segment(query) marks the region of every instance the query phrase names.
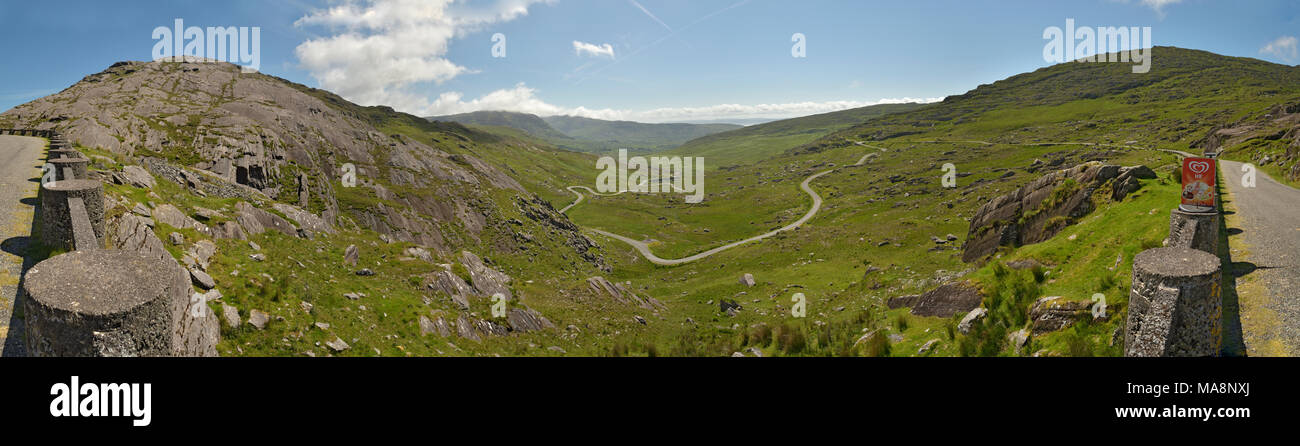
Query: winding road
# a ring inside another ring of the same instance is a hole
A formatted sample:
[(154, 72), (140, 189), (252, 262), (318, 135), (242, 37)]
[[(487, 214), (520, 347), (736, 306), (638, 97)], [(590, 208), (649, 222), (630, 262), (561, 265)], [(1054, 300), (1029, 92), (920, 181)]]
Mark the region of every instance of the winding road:
[[(781, 228), (759, 235), (704, 251), (690, 256), (677, 259), (664, 259), (655, 255), (646, 243), (635, 239), (594, 228), (586, 228), (595, 233), (621, 241), (630, 245), (640, 252), (646, 259), (655, 264), (666, 266), (673, 266), (697, 261), (736, 247), (768, 238), (780, 233), (796, 229), (814, 217), (820, 209), (823, 199), (810, 187), (810, 183), (817, 178), (835, 171), (837, 169), (830, 169), (809, 176), (800, 184), (800, 188), (812, 198), (813, 204), (804, 216), (792, 223)], [(558, 212), (564, 213), (583, 201), (586, 197), (577, 190), (581, 189), (598, 196), (615, 196), (629, 191), (623, 191), (603, 194), (595, 192), (585, 186), (567, 186), (568, 190), (576, 195), (575, 201)], [(853, 166), (859, 166), (865, 163), (871, 154), (866, 154)], [(887, 149), (868, 145), (861, 142), (855, 142), (857, 145), (887, 151)]]
[[(648, 245), (644, 242), (610, 232), (592, 228), (586, 228), (594, 232), (621, 241), (630, 245), (640, 252), (646, 259), (655, 264), (669, 266), (684, 264), (703, 259), (723, 251), (749, 243), (765, 239), (785, 231), (793, 230), (801, 226), (816, 215), (822, 205), (822, 199), (810, 186), (810, 182), (835, 170), (831, 169), (811, 175), (801, 183), (800, 188), (813, 199), (813, 204), (807, 213), (795, 222), (778, 229), (759, 235), (718, 247), (696, 254), (687, 257), (675, 259), (664, 259), (653, 254)], [(564, 212), (583, 201), (584, 197), (577, 189), (591, 190), (584, 186), (569, 186), (569, 190), (577, 195), (577, 199), (559, 212)], [(618, 195), (616, 194), (602, 194), (606, 195)]]

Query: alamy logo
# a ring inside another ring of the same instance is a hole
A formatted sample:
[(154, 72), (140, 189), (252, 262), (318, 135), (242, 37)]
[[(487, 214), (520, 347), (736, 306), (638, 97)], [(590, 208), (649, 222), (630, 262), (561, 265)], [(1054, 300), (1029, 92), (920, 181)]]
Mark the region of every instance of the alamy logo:
[(70, 384), (56, 383), (51, 387), (50, 393), (53, 397), (49, 409), (52, 417), (131, 417), (133, 425), (138, 427), (147, 426), (151, 423), (151, 383), (142, 384), (134, 383), (111, 384), (79, 383), (79, 376), (71, 376)]
[(1063, 63), (1068, 61), (1083, 62), (1114, 62), (1133, 63), (1132, 72), (1139, 74), (1149, 73), (1151, 66), (1151, 50), (1152, 34), (1151, 27), (1103, 27), (1095, 28), (1086, 26), (1076, 27), (1074, 19), (1066, 19), (1066, 26), (1064, 30), (1059, 27), (1053, 26), (1046, 28), (1042, 37), (1048, 41), (1043, 50), (1043, 59), (1050, 63)]
[(597, 159), (596, 168), (602, 170), (596, 181), (597, 192), (617, 194), (626, 192), (645, 193), (675, 192), (689, 194), (685, 199), (686, 203), (701, 203), (704, 197), (704, 162), (702, 157), (669, 157), (657, 156), (648, 158), (639, 156), (629, 158), (626, 149), (619, 149), (617, 159), (607, 156)]
[(177, 18), (174, 22), (174, 29), (163, 26), (156, 27), (152, 33), (152, 38), (157, 40), (152, 50), (153, 60), (180, 61), (194, 61), (229, 62), (241, 66), (241, 72), (248, 73), (257, 72), (260, 68), (260, 27), (208, 27), (206, 29), (195, 26), (185, 27), (183, 19)]

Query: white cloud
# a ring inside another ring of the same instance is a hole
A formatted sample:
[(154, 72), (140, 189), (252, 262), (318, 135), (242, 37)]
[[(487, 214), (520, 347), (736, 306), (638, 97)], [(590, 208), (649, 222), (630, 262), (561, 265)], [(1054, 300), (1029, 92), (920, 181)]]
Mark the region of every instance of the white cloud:
[(612, 59), (615, 57), (613, 47), (607, 43), (600, 45), (598, 45), (574, 40), (573, 43), (574, 50), (579, 56), (598, 57), (605, 56)]
[(1300, 45), (1300, 40), (1293, 36), (1283, 36), (1269, 43), (1259, 50), (1260, 54), (1270, 54), (1288, 62), (1294, 62), (1300, 58), (1300, 51), (1297, 50)]
[(441, 83), (471, 71), (445, 58), (450, 41), (494, 23), (507, 22), (527, 14), (530, 6), (536, 3), (550, 3), (554, 0), (494, 0), (483, 6), (470, 7), (455, 0), (345, 0), (329, 9), (314, 11), (296, 21), (294, 26), (316, 26), (328, 28), (334, 35), (307, 40), (297, 47), (295, 52), (301, 64), (324, 88), (362, 105), (388, 105), (402, 111), (421, 112), (430, 106), (427, 97), (409, 90), (413, 85), (428, 82)]
[[(1156, 12), (1162, 19), (1165, 15), (1164, 7), (1171, 5), (1181, 3), (1183, 0), (1138, 0), (1138, 3), (1142, 5), (1150, 8)], [(1131, 0), (1110, 0), (1115, 2), (1128, 4), (1133, 2)]]
[(697, 107), (660, 108), (647, 110), (592, 109), (584, 107), (568, 108), (550, 104), (537, 97), (536, 90), (520, 83), (513, 88), (494, 91), (476, 99), (465, 101), (462, 94), (454, 92), (442, 94), (431, 106), (428, 115), (437, 116), (488, 110), (512, 111), (535, 114), (541, 116), (567, 115), (612, 120), (627, 120), (653, 123), (757, 118), (780, 119), (817, 114), (881, 104), (916, 102), (926, 103), (939, 101), (944, 98), (892, 98), (873, 101), (847, 101), (803, 102), (749, 105), (737, 104), (725, 104)]
[(1163, 13), (1163, 9), (1165, 6), (1179, 3), (1183, 0), (1141, 0), (1142, 4), (1151, 8), (1159, 13)]

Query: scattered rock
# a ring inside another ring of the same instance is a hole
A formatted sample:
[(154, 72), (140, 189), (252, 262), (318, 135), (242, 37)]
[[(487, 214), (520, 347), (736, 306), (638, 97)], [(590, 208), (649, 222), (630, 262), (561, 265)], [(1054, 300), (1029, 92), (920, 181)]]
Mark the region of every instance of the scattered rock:
[(939, 340), (937, 339), (931, 339), (921, 346), (917, 353), (919, 355), (923, 354), (927, 352), (931, 351), (934, 346)]
[(959, 323), (957, 327), (958, 331), (963, 334), (969, 334), (972, 329), (974, 324), (980, 321), (986, 317), (988, 312), (987, 309), (980, 307), (981, 308), (976, 308), (967, 313)]
[(209, 274), (197, 269), (189, 269), (189, 272), (192, 278), (194, 284), (205, 290), (212, 289), (216, 286), (214, 279)]
[(740, 284), (744, 285), (748, 287), (753, 287), (756, 283), (752, 274), (746, 272), (739, 280)]
[(138, 188), (150, 189), (154, 187), (155, 183), (154, 177), (146, 170), (138, 166), (132, 165), (124, 167), (121, 176), (125, 183)]
[(269, 316), (267, 313), (254, 309), (250, 310), (248, 323), (252, 325), (259, 330), (263, 330), (269, 320)]
[(1021, 329), (1016, 331), (1015, 331), (1008, 334), (1008, 340), (1018, 355), (1027, 344), (1031, 334), (1025, 329)]
[(222, 314), (227, 324), (231, 328), (236, 328), (240, 325), (241, 321), (237, 308), (224, 303), (222, 303)]
[(1032, 334), (1036, 336), (1041, 334), (1059, 330), (1069, 327), (1079, 320), (1091, 316), (1091, 303), (1086, 301), (1071, 301), (1058, 296), (1051, 296), (1038, 299), (1030, 306), (1029, 317), (1031, 321)]
[(373, 271), (368, 268), (363, 268), (359, 270), (354, 273), (358, 276), (374, 276), (375, 274)]
[(182, 245), (185, 243), (185, 239), (183, 235), (178, 232), (171, 232), (169, 235), (169, 239), (172, 245)]
[(326, 342), (326, 345), (336, 352), (341, 352), (346, 350), (350, 348), (350, 346), (340, 338), (336, 336), (335, 340)]
[(356, 266), (359, 259), (359, 251), (356, 245), (350, 245), (345, 249), (344, 258), (344, 262), (351, 266)]
[(938, 287), (921, 295), (900, 296), (889, 299), (887, 303), (890, 308), (910, 307), (912, 314), (919, 316), (951, 317), (955, 314), (971, 311), (981, 304), (983, 297), (976, 286), (969, 282), (964, 281), (945, 284)]

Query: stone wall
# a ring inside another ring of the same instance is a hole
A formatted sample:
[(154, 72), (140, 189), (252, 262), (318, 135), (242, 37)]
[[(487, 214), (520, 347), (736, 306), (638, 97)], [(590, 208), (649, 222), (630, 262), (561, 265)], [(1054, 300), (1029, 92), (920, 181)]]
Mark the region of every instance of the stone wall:
[[(219, 335), (217, 318), (204, 302), (191, 302), (192, 290), (189, 273), (164, 250), (158, 255), (129, 250), (104, 250), (105, 230), (103, 185), (98, 181), (87, 179), (87, 160), (70, 148), (60, 134), (46, 131), (51, 141), (48, 161), (57, 167), (58, 180), (41, 185), (40, 197), (41, 239), (47, 246), (73, 251), (41, 261), (27, 271), (22, 281), (28, 351), (31, 356), (216, 356), (215, 344)], [(14, 131), (0, 128), (1, 134)], [(42, 131), (29, 131), (35, 136)]]
[(1125, 356), (1214, 356), (1219, 354), (1222, 342), (1222, 282), (1221, 261), (1218, 254), (1219, 212), (1195, 213), (1175, 209), (1171, 216), (1169, 237), (1165, 241), (1166, 247), (1143, 251), (1134, 257), (1133, 276), (1125, 335)]

